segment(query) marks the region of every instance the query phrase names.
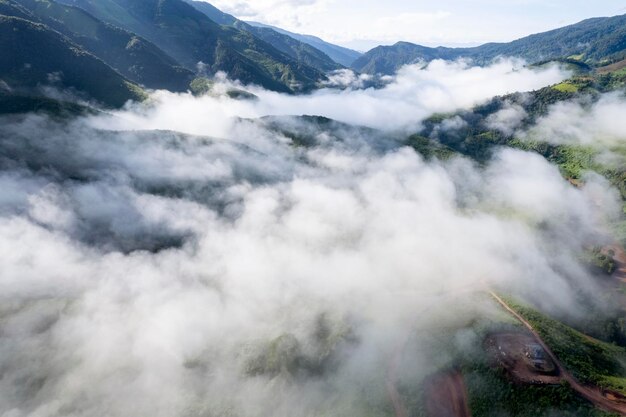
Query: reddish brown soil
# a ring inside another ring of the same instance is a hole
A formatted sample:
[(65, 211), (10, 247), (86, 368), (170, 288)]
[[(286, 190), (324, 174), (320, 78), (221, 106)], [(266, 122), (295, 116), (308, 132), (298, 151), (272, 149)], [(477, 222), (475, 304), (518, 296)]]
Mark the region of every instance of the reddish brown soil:
[(548, 357), (547, 361), (552, 368), (551, 371), (541, 372), (531, 367), (525, 353), (525, 347), (532, 344), (540, 344), (533, 334), (518, 332), (508, 332), (506, 333), (498, 333), (488, 336), (485, 341), (485, 347), (494, 363), (504, 368), (511, 377), (516, 381), (521, 383), (543, 385), (555, 385), (560, 383), (562, 379), (558, 369)]
[(531, 324), (515, 311), (501, 298), (494, 293), (490, 292), (492, 296), (499, 304), (519, 321), (533, 334), (537, 341), (556, 365), (563, 380), (567, 382), (578, 394), (592, 403), (597, 407), (604, 410), (626, 416), (626, 399), (618, 393), (601, 390), (600, 388), (581, 384), (568, 372), (535, 330)]
[(426, 410), (429, 417), (471, 417), (466, 386), (462, 374), (457, 371), (454, 372), (442, 373), (431, 378), (425, 385)]
[(620, 61), (610, 65), (602, 67), (597, 69), (598, 74), (606, 74), (615, 71), (617, 71), (623, 68), (626, 68), (626, 59), (621, 61)]

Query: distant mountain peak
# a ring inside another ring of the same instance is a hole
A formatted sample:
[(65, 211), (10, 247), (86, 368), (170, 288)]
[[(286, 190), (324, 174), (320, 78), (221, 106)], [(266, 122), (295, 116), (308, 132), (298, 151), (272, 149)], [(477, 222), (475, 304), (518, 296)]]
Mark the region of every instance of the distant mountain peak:
[(274, 26), (252, 21), (248, 21), (247, 23), (253, 26), (272, 29), (280, 33), (284, 34), (302, 42), (306, 43), (316, 48), (325, 53), (336, 62), (346, 67), (350, 67), (354, 61), (364, 54), (354, 50), (329, 43), (316, 36), (296, 33), (285, 30)]
[(530, 62), (577, 56), (587, 63), (598, 63), (604, 60), (611, 61), (626, 58), (626, 15), (612, 17), (588, 19), (578, 23), (550, 31), (533, 35), (508, 43), (488, 43), (477, 47), (455, 48), (439, 47), (433, 48), (406, 42), (398, 42), (391, 46), (381, 46), (374, 48), (358, 59), (350, 66), (357, 71), (367, 73), (393, 74), (402, 66), (419, 61), (431, 61), (435, 59), (453, 60), (464, 57), (472, 59), (475, 63), (485, 64), (500, 56), (520, 57)]

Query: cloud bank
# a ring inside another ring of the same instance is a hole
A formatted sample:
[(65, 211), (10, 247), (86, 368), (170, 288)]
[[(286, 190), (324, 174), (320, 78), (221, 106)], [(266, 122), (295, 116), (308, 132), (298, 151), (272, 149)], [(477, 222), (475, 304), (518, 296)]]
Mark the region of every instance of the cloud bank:
[[(467, 106), (509, 88), (510, 81), (529, 89), (562, 76), (556, 68), (543, 72), (512, 68), (504, 62), (485, 70), (459, 64), (435, 63), (425, 69), (407, 68), (383, 90), (329, 90), (301, 98), (253, 90), (259, 101), (155, 93), (154, 103), (109, 115), (60, 122), (36, 115), (3, 119), (0, 128), (0, 238), (0, 372), (0, 416), (225, 416), (362, 415), (372, 410), (390, 410), (384, 384), (390, 358), (410, 333), (417, 335), (402, 368), (421, 379), (447, 358), (428, 329), (497, 314), (490, 304), (470, 301), (488, 286), (533, 296), (555, 308), (567, 309), (577, 292), (596, 289), (577, 257), (584, 246), (599, 241), (594, 193), (610, 194), (603, 183), (591, 181), (579, 190), (565, 182), (556, 168), (537, 155), (504, 149), (484, 168), (462, 158), (427, 162), (393, 135), (432, 113)], [(313, 117), (282, 116), (295, 113), (324, 115), (385, 130), (377, 131)], [(464, 346), (476, 336), (465, 328), (450, 346)]]
[[(260, 100), (235, 102), (206, 97), (200, 101), (191, 95), (179, 95), (163, 92), (156, 93), (154, 106), (150, 108), (141, 108), (129, 114), (125, 112), (113, 121), (108, 120), (97, 126), (108, 128), (114, 123), (121, 129), (149, 128), (154, 129), (167, 129), (190, 133), (224, 137), (231, 127), (227, 121), (234, 117), (255, 118), (265, 116), (298, 115), (302, 114), (324, 116), (342, 122), (386, 130), (415, 131), (422, 120), (435, 113), (451, 112), (463, 108), (467, 108), (496, 96), (518, 91), (529, 91), (559, 82), (568, 77), (569, 73), (556, 66), (539, 69), (526, 68), (522, 61), (502, 60), (488, 67), (472, 67), (465, 61), (454, 62), (434, 61), (426, 66), (412, 65), (402, 68), (396, 76), (386, 79), (387, 84), (383, 88), (341, 89), (326, 88), (305, 96), (291, 96), (255, 88), (247, 88)], [(337, 84), (347, 86), (365, 81), (344, 71), (330, 78)]]
[(560, 103), (552, 106), (548, 114), (538, 121), (537, 125), (529, 132), (529, 136), (540, 138), (554, 144), (622, 146), (626, 143), (626, 120), (624, 116), (626, 112), (626, 101), (622, 92), (603, 95), (598, 101), (592, 101), (588, 98), (579, 100)]

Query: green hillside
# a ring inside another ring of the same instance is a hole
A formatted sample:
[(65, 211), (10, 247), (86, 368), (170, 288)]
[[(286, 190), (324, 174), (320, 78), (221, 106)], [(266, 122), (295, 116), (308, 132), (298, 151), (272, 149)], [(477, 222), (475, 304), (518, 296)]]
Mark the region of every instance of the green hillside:
[[(524, 130), (531, 128), (541, 117), (547, 115), (552, 105), (562, 102), (582, 100), (592, 103), (600, 99), (603, 93), (626, 91), (626, 72), (619, 69), (605, 74), (605, 67), (601, 67), (593, 73), (574, 77), (562, 83), (527, 93), (517, 93), (495, 98), (470, 110), (449, 114), (433, 116), (424, 121), (422, 130), (405, 142), (423, 154), (424, 143), (430, 146), (434, 143), (483, 163), (487, 161), (498, 147), (507, 146), (540, 154), (559, 168), (564, 178), (576, 183), (584, 182), (586, 174), (592, 171), (604, 176), (621, 194), (623, 209), (626, 214), (626, 167), (623, 163), (623, 156), (614, 160), (601, 157), (608, 151), (621, 155), (626, 155), (623, 149), (616, 148), (608, 149), (601, 143), (587, 145), (571, 144), (551, 144), (548, 138), (535, 135), (531, 138), (520, 139), (516, 130), (508, 132), (500, 130), (489, 124), (489, 120), (502, 109), (513, 106), (524, 110), (525, 117), (516, 129)], [(615, 238), (626, 243), (626, 218), (622, 217), (612, 225)], [(450, 119), (461, 123), (459, 129), (446, 129), (442, 128)]]
[(325, 78), (323, 72), (296, 60), (249, 33), (232, 27), (221, 26), (182, 0), (62, 0), (63, 3), (81, 7), (101, 20), (142, 36), (158, 46), (189, 70), (196, 70), (199, 63), (203, 63), (206, 70), (211, 73), (222, 71), (228, 73), (231, 78), (247, 83), (257, 84), (269, 89), (286, 92), (306, 91), (315, 88), (318, 81)]
[(203, 1), (185, 0), (185, 1), (204, 14), (212, 20), (222, 25), (232, 26), (244, 31), (248, 32), (296, 60), (300, 62), (324, 72), (336, 70), (342, 67), (323, 52), (306, 43), (300, 41), (270, 28), (253, 26), (221, 11), (209, 3)]
[(431, 61), (437, 59), (442, 59), (447, 60), (454, 59), (460, 56), (460, 51), (452, 48), (431, 48), (413, 44), (406, 42), (399, 42), (392, 46), (380, 46), (371, 50), (359, 58), (352, 64), (352, 68), (362, 73), (375, 74), (385, 74), (392, 75), (401, 67), (408, 64), (413, 64), (422, 61)]
[(346, 67), (350, 67), (354, 61), (364, 54), (354, 50), (329, 43), (315, 36), (295, 33), (273, 26), (263, 24), (256, 22), (245, 22), (253, 27), (268, 28), (309, 45), (324, 53), (334, 61)]
[(119, 107), (129, 100), (139, 100), (143, 98), (141, 90), (103, 62), (78, 46), (62, 35), (41, 24), (37, 24), (20, 18), (4, 16), (0, 16), (0, 78), (13, 90), (35, 90), (41, 86), (53, 85), (61, 89), (68, 89), (74, 93), (94, 99), (109, 107)]
[(79, 8), (65, 5), (48, 0), (14, 0), (30, 12), (32, 20), (45, 24), (51, 28), (65, 35), (83, 48), (104, 61), (123, 75), (129, 79), (150, 88), (163, 89), (174, 91), (186, 91), (194, 76), (192, 72), (181, 67), (174, 59), (170, 57), (153, 44), (138, 36), (103, 22)]
[(238, 27), (251, 33), (255, 36), (272, 45), (276, 48), (287, 54), (293, 58), (310, 66), (325, 72), (336, 70), (343, 67), (337, 63), (324, 53), (313, 47), (269, 28), (254, 27), (242, 22)]

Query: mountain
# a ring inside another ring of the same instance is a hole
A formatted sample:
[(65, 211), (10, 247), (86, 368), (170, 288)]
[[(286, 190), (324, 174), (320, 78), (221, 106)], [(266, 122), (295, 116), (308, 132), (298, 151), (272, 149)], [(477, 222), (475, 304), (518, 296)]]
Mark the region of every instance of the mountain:
[(66, 36), (84, 49), (101, 59), (130, 80), (150, 88), (159, 89), (167, 89), (173, 91), (186, 91), (194, 77), (194, 73), (180, 66), (176, 61), (150, 42), (134, 34), (103, 22), (79, 8), (62, 4), (48, 0), (11, 0), (29, 12), (29, 20), (44, 24)]
[(336, 62), (326, 54), (320, 50), (306, 43), (289, 36), (269, 27), (259, 27), (251, 25), (221, 11), (209, 3), (202, 1), (184, 0), (189, 4), (207, 16), (212, 20), (222, 25), (232, 26), (250, 33), (256, 37), (268, 43), (287, 55), (296, 60), (324, 72), (340, 69), (341, 65)]
[[(144, 97), (141, 89), (129, 81), (105, 63), (80, 47), (68, 38), (44, 25), (32, 22), (23, 18), (0, 15), (0, 77), (3, 87), (2, 96), (27, 93), (37, 96), (43, 96), (41, 89), (46, 86), (51, 86), (96, 100), (108, 107), (121, 107), (127, 100), (140, 100)], [(18, 7), (3, 0), (1, 10), (5, 12)]]
[(204, 1), (184, 0), (187, 3), (193, 6), (194, 8), (203, 13), (215, 22), (221, 25), (231, 26), (235, 26), (241, 21), (229, 14), (221, 11), (221, 10), (211, 4)]
[(228, 73), (230, 77), (248, 84), (253, 83), (275, 91), (290, 92), (307, 91), (316, 87), (319, 80), (325, 79), (325, 74), (319, 70), (296, 60), (248, 32), (232, 27), (220, 25), (204, 14), (182, 0), (61, 0), (62, 3), (80, 7), (100, 20), (134, 33), (152, 42), (189, 70), (197, 70), (198, 64), (212, 74), (221, 71)]
[(446, 59), (469, 58), (479, 64), (485, 64), (500, 56), (514, 56), (523, 58), (530, 62), (535, 62), (568, 57), (573, 57), (588, 64), (597, 64), (619, 60), (626, 57), (626, 15), (612, 17), (589, 19), (576, 24), (547, 32), (533, 35), (508, 43), (491, 43), (472, 48), (430, 48), (405, 42), (400, 42), (392, 46), (382, 46), (372, 49), (353, 63), (352, 68), (360, 72), (371, 73), (393, 74), (404, 65), (436, 59)]
[(283, 29), (256, 22), (246, 22), (250, 25), (255, 27), (268, 28), (302, 42), (307, 44), (323, 52), (336, 62), (346, 67), (351, 67), (354, 61), (363, 55), (362, 53), (354, 50), (329, 43), (317, 37), (311, 35), (299, 34), (287, 31)]
[(380, 46), (371, 50), (353, 62), (352, 68), (360, 72), (370, 74), (382, 74), (391, 75), (404, 65), (416, 63), (422, 61), (431, 61), (437, 59), (442, 59), (446, 60), (458, 58), (461, 54), (460, 50), (452, 48), (432, 48), (413, 44), (406, 42), (399, 42), (392, 46)]

